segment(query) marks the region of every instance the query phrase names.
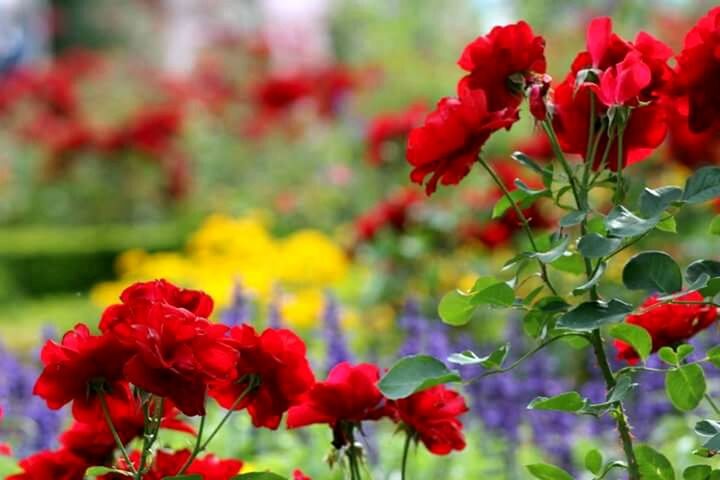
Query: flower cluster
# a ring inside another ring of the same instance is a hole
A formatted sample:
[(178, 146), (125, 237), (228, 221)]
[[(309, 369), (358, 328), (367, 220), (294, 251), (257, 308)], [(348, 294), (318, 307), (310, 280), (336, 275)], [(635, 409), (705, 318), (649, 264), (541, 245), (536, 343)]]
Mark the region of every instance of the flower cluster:
[[(227, 480), (240, 471), (243, 463), (237, 460), (221, 460), (211, 455), (198, 457), (207, 444), (202, 442), (203, 429), (196, 430), (178, 416), (205, 416), (209, 397), (230, 413), (246, 409), (254, 426), (277, 430), (286, 412), (289, 429), (318, 423), (327, 424), (333, 429), (333, 446), (339, 450), (354, 445), (353, 434), (362, 422), (387, 418), (397, 422), (432, 452), (440, 455), (464, 448), (462, 424), (457, 418), (468, 409), (459, 394), (440, 385), (395, 402), (385, 398), (377, 386), (381, 369), (371, 364), (352, 365), (344, 361), (332, 368), (326, 381), (317, 382), (306, 356), (305, 343), (289, 329), (268, 328), (260, 333), (246, 323), (230, 326), (209, 321), (214, 302), (205, 292), (180, 288), (163, 279), (135, 284), (122, 291), (120, 302), (106, 308), (99, 323), (100, 334), (94, 335), (84, 323), (76, 326), (58, 342), (48, 340), (40, 354), (44, 366), (33, 391), (53, 410), (70, 404), (74, 423), (60, 436), (60, 449), (41, 451), (21, 461), (22, 473), (9, 477), (13, 480), (36, 480), (49, 478), (80, 480), (89, 466), (106, 466), (158, 480), (172, 475), (202, 473), (206, 479)], [(198, 447), (192, 450), (150, 452), (160, 428), (173, 429), (196, 437)], [(136, 438), (143, 438), (144, 450), (129, 452), (125, 449)], [(103, 479), (125, 478), (125, 474), (109, 473)], [(124, 455), (119, 461), (114, 459), (118, 448)], [(358, 452), (351, 448), (348, 452), (357, 461)], [(215, 435), (223, 420), (206, 442)]]

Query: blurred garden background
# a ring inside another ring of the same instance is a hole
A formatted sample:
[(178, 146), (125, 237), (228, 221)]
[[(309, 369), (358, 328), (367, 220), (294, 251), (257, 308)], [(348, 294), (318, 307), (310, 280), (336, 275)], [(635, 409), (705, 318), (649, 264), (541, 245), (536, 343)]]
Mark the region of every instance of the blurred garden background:
[[(439, 322), (436, 303), (449, 288), (469, 288), (480, 275), (501, 270), (519, 239), (516, 219), (490, 217), (500, 192), (477, 175), (430, 198), (410, 183), (404, 153), (405, 137), (441, 97), (453, 94), (462, 46), (494, 25), (525, 19), (546, 39), (551, 74), (559, 80), (584, 41), (588, 18), (611, 14), (617, 32), (627, 38), (644, 29), (679, 50), (686, 30), (715, 2), (692, 0), (545, 0), (453, 0), (444, 2), (409, 0), (0, 0), (0, 404), (6, 411), (0, 442), (11, 442), (18, 457), (54, 445), (68, 412), (52, 412), (29, 394), (38, 371), (38, 346), (80, 322), (93, 322), (130, 282), (160, 278), (208, 291), (216, 301), (217, 320), (232, 324), (285, 325), (297, 330), (308, 343), (315, 369), (322, 374), (340, 360), (373, 361), (386, 368), (402, 355), (421, 352), (441, 357), (470, 348), (480, 353), (508, 340), (514, 357), (527, 349), (524, 333), (533, 325), (486, 310), (467, 327), (452, 329)], [(591, 398), (604, 398), (604, 385), (573, 344), (559, 343), (557, 357), (533, 360), (511, 373), (465, 387), (472, 412), (465, 417), (468, 449), (447, 457), (433, 457), (419, 448), (414, 478), (528, 478), (521, 466), (533, 458), (558, 463), (575, 472), (588, 448), (618, 449), (611, 421), (604, 426), (567, 414), (524, 410), (530, 399), (576, 388)], [(330, 442), (326, 430), (268, 436), (249, 429), (247, 419), (241, 416), (213, 447), (216, 452), (245, 459), (249, 465), (286, 470), (298, 466), (315, 479), (333, 478), (323, 461)], [(696, 444), (688, 418), (677, 415), (664, 397), (662, 376), (649, 374), (629, 406), (637, 438), (652, 439), (682, 465)], [(720, 135), (714, 130), (698, 141), (683, 127), (671, 128), (670, 137), (652, 160), (634, 167), (631, 174), (651, 185), (682, 184), (690, 166), (720, 162)], [(518, 176), (531, 186), (538, 176), (504, 157), (518, 149), (539, 160), (550, 156), (549, 148), (527, 117), (511, 133), (496, 135), (485, 149), (509, 185)], [(675, 258), (716, 258), (716, 246), (706, 241), (709, 210), (695, 209), (641, 246), (648, 248), (681, 233), (684, 242), (673, 242)], [(396, 478), (400, 447), (384, 448), (393, 429), (368, 429), (364, 440), (375, 478)], [(533, 225), (539, 232), (556, 226), (560, 214), (541, 204), (533, 207)], [(584, 274), (579, 258), (569, 255), (553, 265), (556, 276)], [(694, 339), (699, 356), (719, 336), (715, 326)], [(709, 388), (720, 387), (716, 371)]]

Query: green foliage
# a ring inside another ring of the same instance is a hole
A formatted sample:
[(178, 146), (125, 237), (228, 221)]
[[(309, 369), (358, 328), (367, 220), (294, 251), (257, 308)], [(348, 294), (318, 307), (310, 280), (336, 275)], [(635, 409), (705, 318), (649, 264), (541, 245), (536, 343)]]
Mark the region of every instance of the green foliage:
[(402, 358), (385, 374), (378, 384), (380, 390), (388, 399), (395, 400), (407, 397), (415, 393), (440, 384), (462, 381), (460, 376), (455, 372), (448, 369), (444, 363), (430, 356), (424, 355), (417, 355)]
[(641, 445), (635, 448), (635, 452), (639, 466), (640, 474), (642, 480), (675, 480), (675, 473), (673, 468), (668, 459), (662, 454), (648, 445)]
[(639, 326), (627, 323), (612, 325), (608, 331), (612, 337), (623, 341), (631, 345), (636, 352), (637, 352), (641, 359), (645, 360), (650, 354), (652, 347), (652, 339), (649, 333), (643, 328)]
[(623, 272), (623, 283), (628, 289), (635, 290), (642, 290), (657, 291), (665, 293), (671, 293), (678, 292), (682, 287), (682, 274), (680, 268), (674, 260), (667, 253), (658, 251), (649, 251), (640, 253), (631, 258), (625, 266)]
[(526, 466), (527, 469), (533, 477), (542, 480), (572, 480), (572, 476), (568, 472), (561, 468), (550, 464), (532, 464)]
[(706, 385), (704, 373), (702, 367), (696, 364), (687, 364), (670, 370), (666, 373), (665, 382), (666, 394), (676, 408), (683, 411), (687, 411), (695, 409), (702, 400), (706, 390)]

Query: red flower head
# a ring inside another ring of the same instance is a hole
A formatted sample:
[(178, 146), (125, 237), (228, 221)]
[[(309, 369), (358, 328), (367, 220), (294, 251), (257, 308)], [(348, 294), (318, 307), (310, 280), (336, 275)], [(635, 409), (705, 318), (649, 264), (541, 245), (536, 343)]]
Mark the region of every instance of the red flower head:
[(517, 108), (521, 102), (526, 84), (534, 74), (544, 74), (546, 70), (546, 62), (544, 54), (545, 40), (539, 36), (535, 36), (530, 26), (524, 20), (515, 24), (494, 27), (488, 35), (479, 37), (466, 46), (458, 62), (459, 66), (470, 73), (462, 79), (461, 83), (472, 89), (482, 89), (486, 93), (489, 111), (497, 111)]
[[(564, 152), (582, 155), (586, 154), (590, 118), (591, 90), (598, 96), (595, 111), (597, 118), (594, 122), (599, 128), (601, 117), (606, 116), (608, 106), (622, 105), (633, 107), (630, 118), (623, 131), (623, 165), (628, 166), (643, 160), (664, 141), (667, 128), (665, 111), (661, 104), (668, 90), (672, 72), (667, 63), (673, 52), (666, 45), (644, 32), (638, 34), (634, 42), (627, 42), (612, 31), (612, 24), (610, 18), (597, 18), (590, 23), (587, 36), (587, 51), (581, 52), (575, 59), (568, 75), (555, 91), (555, 112), (553, 124)], [(618, 170), (617, 139), (611, 142), (605, 130), (598, 145), (594, 168), (599, 169), (604, 151), (608, 148), (607, 168)], [(578, 84), (580, 73), (593, 71), (581, 78), (582, 83)]]
[[(60, 437), (60, 443), (65, 449), (86, 460), (89, 464), (98, 465), (104, 464), (111, 459), (117, 446), (114, 438), (105, 420), (99, 419), (88, 422), (75, 421)], [(143, 434), (145, 423), (144, 415), (140, 403), (131, 395), (126, 403), (117, 402), (110, 405), (110, 416), (121, 441), (126, 445)], [(164, 414), (161, 423), (161, 427), (195, 435), (195, 430), (190, 426), (177, 418), (177, 409), (167, 399), (164, 403)]]
[(131, 148), (148, 155), (160, 155), (165, 153), (170, 149), (172, 141), (181, 129), (183, 119), (181, 110), (175, 106), (157, 106), (143, 109), (130, 119), (125, 124), (111, 132), (101, 143), (102, 147), (112, 152)]
[[(239, 473), (243, 465), (242, 461), (233, 459), (221, 460), (210, 453), (204, 457), (195, 459), (186, 470), (186, 475), (199, 475), (205, 480), (229, 480)], [(144, 480), (162, 480), (166, 478), (176, 476), (192, 453), (186, 449), (175, 452), (164, 450), (158, 450), (154, 463), (148, 472), (142, 476)], [(98, 478), (101, 480), (122, 480), (128, 478), (124, 475), (114, 474), (108, 474)], [(136, 450), (129, 455), (136, 469), (139, 463), (140, 452)], [(121, 461), (120, 468), (128, 466)]]
[(125, 402), (130, 394), (124, 383), (123, 369), (131, 354), (130, 350), (110, 335), (92, 336), (85, 324), (78, 324), (74, 329), (65, 334), (60, 344), (51, 340), (46, 343), (41, 352), (41, 358), (44, 368), (34, 387), (33, 393), (45, 399), (50, 409), (58, 409), (72, 401), (73, 417), (82, 421), (91, 421), (103, 418), (101, 406), (97, 393), (100, 389), (105, 393), (108, 403)]
[(231, 408), (240, 396), (249, 388), (244, 398), (235, 406), (238, 410), (247, 408), (255, 426), (274, 429), (278, 427), (283, 414), (293, 405), (298, 404), (301, 398), (314, 384), (314, 377), (306, 356), (305, 342), (289, 330), (268, 328), (259, 335), (250, 325), (241, 325), (230, 329), (231, 343), (240, 356), (233, 376), (239, 380), (232, 381), (222, 380), (211, 385), (210, 394), (224, 408)]
[(465, 442), (462, 430), (463, 425), (457, 417), (467, 412), (468, 408), (463, 398), (458, 392), (448, 389), (444, 386), (439, 385), (412, 395), (396, 402), (398, 419), (410, 429), (411, 434), (415, 435), (426, 447), (431, 452), (438, 455), (444, 455), (449, 453), (453, 450), (464, 450)]
[(379, 231), (386, 227), (391, 228), (396, 231), (403, 231), (407, 225), (411, 209), (422, 201), (422, 194), (414, 189), (407, 188), (399, 191), (387, 199), (378, 204), (370, 210), (363, 214), (356, 220), (355, 225), (357, 237), (361, 241), (367, 241), (372, 240)]
[(677, 57), (678, 66), (677, 73), (678, 86), (686, 93), (689, 99), (689, 117), (690, 127), (693, 131), (698, 132), (705, 130), (718, 123), (720, 116), (720, 90), (716, 87), (720, 77), (720, 7), (715, 7), (702, 17), (686, 36), (683, 49)]
[(458, 98), (443, 98), (438, 104), (435, 110), (427, 117), (423, 126), (413, 129), (410, 134), (407, 149), (407, 161), (414, 167), (411, 173), (411, 181), (423, 185), (427, 176), (432, 175), (426, 185), (426, 193), (430, 196), (436, 189), (439, 180), (443, 185), (457, 184), (468, 174), (482, 147), (492, 133), (502, 128), (509, 128), (517, 118), (517, 109), (494, 112), (488, 110), (486, 93), (482, 90), (471, 90), (466, 85), (460, 84)]
[[(4, 443), (0, 443), (0, 456), (8, 456), (12, 455), (12, 450), (10, 446)], [(0, 406), (0, 422), (2, 422), (4, 416), (4, 412), (2, 408)]]
[(383, 154), (384, 148), (391, 142), (397, 140), (404, 141), (412, 129), (420, 125), (426, 113), (426, 106), (420, 103), (412, 105), (404, 111), (393, 113), (388, 113), (379, 115), (371, 119), (366, 131), (366, 156), (370, 164), (374, 166), (378, 166), (388, 161)]
[(329, 373), (326, 381), (317, 383), (307, 394), (301, 404), (291, 408), (288, 414), (287, 424), (289, 428), (297, 428), (313, 424), (325, 423), (334, 428), (341, 422), (356, 424), (366, 420), (377, 420), (393, 413), (393, 409), (376, 386), (380, 376), (379, 368), (371, 364), (361, 364), (353, 366), (346, 362), (342, 362), (334, 367)]
[(305, 475), (301, 470), (297, 469), (293, 471), (293, 479), (291, 480), (312, 480), (311, 477)]
[(221, 378), (232, 380), (237, 354), (226, 339), (227, 327), (210, 323), (204, 316), (212, 312), (212, 300), (203, 292), (181, 289), (163, 280), (134, 284), (121, 294), (122, 303), (108, 307), (104, 313), (100, 325), (101, 330), (111, 333), (135, 351), (124, 367), (125, 377), (137, 387), (160, 396), (170, 398), (185, 415), (201, 415), (205, 413), (204, 402), (208, 382)]
[(669, 116), (669, 128), (668, 143), (670, 158), (694, 170), (702, 166), (720, 164), (720, 123), (700, 132), (694, 132), (690, 127), (687, 114), (680, 108), (675, 108)]
[(309, 96), (312, 92), (312, 82), (310, 78), (304, 75), (298, 74), (280, 75), (268, 78), (256, 86), (254, 92), (255, 100), (262, 110), (268, 112), (280, 112), (289, 108), (298, 101)]
[[(717, 318), (717, 308), (713, 306), (685, 304), (667, 304), (656, 306), (659, 302), (656, 295), (650, 297), (641, 305), (641, 313), (629, 315), (625, 322), (642, 327), (647, 330), (652, 339), (652, 351), (654, 352), (665, 346), (671, 346), (689, 339), (699, 332), (712, 324)], [(616, 339), (617, 358), (625, 360), (632, 364), (636, 363), (639, 359), (638, 355), (630, 345)], [(699, 292), (692, 292), (678, 298), (679, 301), (700, 302), (704, 299)]]
[(19, 465), (23, 472), (6, 477), (6, 480), (78, 480), (84, 478), (85, 471), (90, 465), (86, 461), (67, 450), (62, 449), (57, 451), (42, 451), (28, 457), (20, 461)]

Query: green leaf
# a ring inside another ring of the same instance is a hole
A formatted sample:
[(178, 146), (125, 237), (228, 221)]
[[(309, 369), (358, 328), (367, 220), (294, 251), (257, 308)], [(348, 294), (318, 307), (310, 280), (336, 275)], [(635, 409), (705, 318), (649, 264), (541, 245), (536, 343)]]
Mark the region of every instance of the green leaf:
[(558, 296), (549, 296), (541, 299), (534, 305), (534, 307), (544, 312), (553, 313), (566, 311), (570, 306), (564, 299)]
[(609, 234), (616, 237), (625, 238), (639, 236), (655, 228), (660, 219), (659, 216), (652, 217), (648, 219), (644, 219), (637, 216), (631, 212), (626, 208), (622, 206), (616, 206), (610, 212), (606, 218), (605, 224)]
[(595, 475), (599, 475), (602, 469), (603, 465), (603, 458), (601, 453), (596, 449), (590, 449), (585, 456), (584, 462), (585, 466), (589, 471)]
[(559, 223), (562, 228), (566, 228), (578, 225), (586, 218), (587, 214), (585, 211), (573, 210), (560, 219)]
[(665, 388), (667, 396), (678, 410), (685, 411), (689, 411), (695, 409), (702, 400), (706, 390), (706, 384), (703, 370), (698, 364), (689, 364), (667, 371), (665, 379)]
[(232, 476), (230, 480), (286, 480), (286, 478), (274, 473), (268, 472), (251, 472), (243, 474)]
[(649, 333), (643, 328), (633, 324), (624, 323), (614, 325), (609, 329), (609, 333), (612, 337), (622, 341), (632, 346), (643, 361), (649, 356), (652, 349), (652, 339)]
[(665, 346), (659, 349), (658, 354), (659, 358), (666, 363), (672, 365), (677, 365), (679, 362), (677, 355), (671, 347)]
[(501, 368), (509, 352), (510, 345), (507, 342), (488, 355), (483, 357), (478, 357), (473, 351), (466, 351), (459, 353), (452, 354), (448, 359), (448, 362), (463, 365), (470, 365), (479, 364), (488, 369), (494, 369)]
[(628, 289), (635, 290), (643, 290), (658, 291), (664, 293), (673, 293), (682, 290), (682, 274), (680, 268), (677, 264), (667, 253), (659, 251), (646, 251), (638, 254), (631, 258), (625, 266), (622, 275), (624, 284)]
[(712, 437), (716, 435), (720, 434), (720, 423), (714, 420), (709, 419), (705, 419), (696, 423), (694, 429), (695, 433), (701, 436), (708, 437)]
[(577, 246), (578, 250), (584, 257), (591, 258), (596, 258), (605, 257), (621, 246), (622, 240), (618, 238), (609, 238), (597, 233), (589, 233), (580, 238)]
[(556, 245), (549, 250), (545, 252), (541, 252), (533, 254), (532, 256), (537, 259), (541, 262), (545, 264), (549, 264), (561, 257), (566, 250), (570, 240), (570, 238), (566, 236)]
[(617, 299), (612, 299), (610, 302), (594, 301), (583, 303), (561, 316), (556, 326), (572, 330), (593, 330), (604, 325), (622, 321), (628, 313), (632, 312), (632, 307), (628, 304)]
[(514, 291), (506, 282), (499, 282), (495, 279), (491, 277), (482, 277), (476, 281), (473, 289), (469, 293), (472, 305), (487, 305), (501, 307), (508, 307), (512, 305), (515, 299)]
[(717, 367), (720, 367), (720, 345), (713, 347), (706, 352), (706, 356), (708, 357), (708, 361)]
[(640, 197), (640, 201), (639, 210), (641, 215), (647, 218), (658, 215), (666, 210), (672, 203), (680, 200), (683, 195), (683, 189), (675, 186), (667, 186), (656, 189), (645, 188)]
[(461, 377), (455, 372), (448, 369), (444, 363), (428, 355), (416, 355), (403, 358), (396, 363), (383, 377), (378, 384), (379, 389), (388, 399), (395, 400), (407, 397), (415, 393), (440, 384), (461, 381)]
[(698, 260), (691, 263), (686, 269), (685, 277), (689, 283), (694, 283), (704, 274), (711, 278), (720, 277), (720, 261), (710, 260)]
[(459, 326), (467, 324), (470, 320), (475, 309), (475, 305), (472, 302), (472, 297), (458, 290), (453, 290), (444, 295), (439, 304), (438, 309), (439, 316), (444, 323), (455, 326)]
[(596, 269), (593, 275), (588, 281), (577, 287), (571, 292), (575, 296), (581, 295), (593, 287), (598, 284), (604, 274), (607, 267), (607, 263), (603, 261), (599, 265)]
[(675, 218), (671, 216), (668, 216), (656, 224), (656, 229), (664, 232), (673, 233), (677, 233), (677, 224)]
[(553, 465), (540, 463), (542, 464), (535, 464), (527, 465), (526, 467), (532, 476), (541, 480), (573, 480), (573, 477), (568, 472), (561, 468)]
[(675, 480), (675, 473), (671, 464), (667, 458), (659, 452), (646, 445), (640, 445), (635, 448), (635, 452), (637, 459), (642, 480)]
[(550, 265), (556, 270), (573, 274), (578, 275), (585, 273), (584, 265), (584, 261), (581, 255), (576, 254), (574, 253), (566, 252)]
[(689, 344), (682, 344), (676, 347), (676, 352), (678, 360), (678, 362), (681, 362), (691, 354), (694, 350), (694, 346), (693, 346)]
[(720, 235), (720, 215), (714, 217), (710, 224), (709, 231), (710, 234), (715, 235)]
[(516, 151), (510, 156), (517, 162), (533, 170), (542, 176), (545, 187), (549, 189), (552, 183), (553, 175), (553, 165), (551, 164), (543, 167), (536, 162), (531, 158), (522, 152)]
[(708, 440), (703, 446), (705, 448), (711, 450), (720, 450), (720, 434), (717, 434)]
[(683, 472), (683, 480), (705, 480), (709, 479), (712, 469), (709, 465), (694, 465), (686, 468)]
[[(502, 196), (496, 203), (493, 208), (491, 215), (492, 219), (497, 219), (502, 217), (512, 205), (507, 196)], [(532, 203), (532, 200), (539, 198), (539, 195), (533, 196), (520, 189), (517, 189), (510, 192), (510, 196), (515, 203), (524, 205), (528, 202)]]
[(693, 174), (686, 182), (682, 200), (692, 204), (704, 202), (711, 200), (720, 196), (720, 167), (712, 166), (697, 169)]
[(577, 392), (573, 391), (564, 393), (551, 397), (546, 397), (540, 396), (531, 401), (527, 408), (533, 410), (547, 410), (571, 412), (576, 412), (584, 408), (588, 401)]

